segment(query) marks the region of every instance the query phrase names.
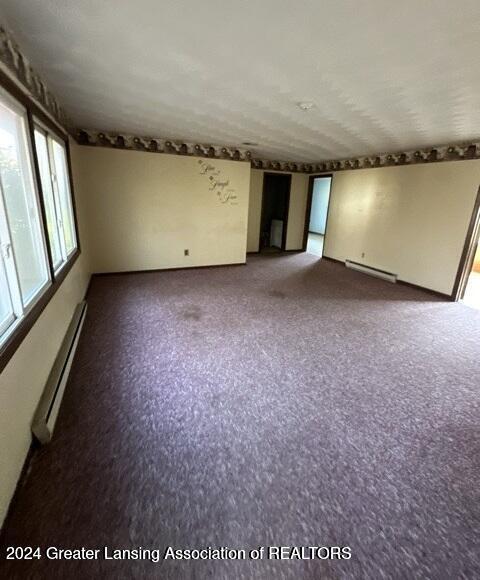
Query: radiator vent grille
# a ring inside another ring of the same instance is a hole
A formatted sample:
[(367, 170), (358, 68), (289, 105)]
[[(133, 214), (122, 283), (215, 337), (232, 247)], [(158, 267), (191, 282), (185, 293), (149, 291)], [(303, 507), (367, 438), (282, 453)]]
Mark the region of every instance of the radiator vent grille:
[(88, 304), (84, 301), (77, 305), (71, 321), (54, 363), (35, 413), (32, 423), (32, 431), (37, 440), (44, 444), (49, 442), (52, 437), (61, 402), (76, 349), (85, 317)]
[(372, 276), (377, 277), (390, 282), (396, 283), (397, 279), (397, 274), (395, 274), (361, 264), (357, 262), (349, 260), (345, 260), (346, 267), (353, 269)]

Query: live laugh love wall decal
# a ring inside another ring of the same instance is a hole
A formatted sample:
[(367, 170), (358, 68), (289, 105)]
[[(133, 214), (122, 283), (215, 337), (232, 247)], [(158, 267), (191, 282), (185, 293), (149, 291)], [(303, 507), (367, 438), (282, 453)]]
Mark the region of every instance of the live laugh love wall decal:
[(236, 191), (233, 187), (230, 186), (230, 180), (224, 177), (221, 171), (207, 161), (198, 160), (199, 168), (199, 174), (203, 175), (207, 177), (210, 185), (209, 190), (215, 193), (219, 202), (223, 204), (238, 205), (238, 201)]

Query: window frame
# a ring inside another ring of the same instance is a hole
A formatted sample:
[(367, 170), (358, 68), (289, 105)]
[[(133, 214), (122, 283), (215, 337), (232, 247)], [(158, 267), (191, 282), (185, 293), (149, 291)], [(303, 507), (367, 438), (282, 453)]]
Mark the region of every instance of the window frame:
[[(26, 139), (31, 168), (31, 177), (38, 205), (41, 233), (46, 255), (48, 280), (24, 309), (23, 316), (11, 324), (1, 335), (3, 339), (0, 347), (0, 373), (2, 372), (47, 305), (60, 287), (81, 253), (75, 198), (73, 183), (69, 142), (69, 138), (67, 132), (47, 115), (44, 111), (29, 95), (25, 90), (0, 69), (0, 86), (5, 95), (26, 112), (25, 119)], [(52, 254), (48, 232), (43, 190), (35, 142), (35, 125), (48, 133), (64, 146), (67, 169), (67, 176), (70, 193), (73, 227), (76, 243), (76, 247), (56, 271), (53, 266)]]
[[(56, 219), (57, 235), (62, 258), (59, 264), (55, 265), (52, 258), (52, 265), (55, 277), (57, 277), (61, 270), (67, 265), (73, 254), (77, 251), (79, 243), (74, 206), (73, 196), (70, 177), (70, 169), (66, 143), (58, 134), (58, 132), (54, 132), (35, 116), (33, 116), (34, 132), (38, 132), (42, 134), (45, 139), (46, 149), (48, 160), (50, 181)], [(53, 145), (54, 142), (64, 148), (70, 198), (70, 206), (69, 211), (72, 222), (74, 239), (74, 248), (68, 253), (65, 241), (65, 233), (62, 226), (61, 236), (60, 234), (58, 221), (59, 217), (58, 210), (61, 210), (62, 201), (59, 189), (57, 171), (55, 164)], [(42, 201), (45, 208), (45, 194), (42, 186)], [(50, 246), (50, 238), (47, 228), (46, 236)], [(36, 152), (38, 159), (38, 152)]]
[[(11, 272), (7, 275), (7, 279), (15, 278), (18, 286), (19, 295), (15, 301), (12, 296), (13, 302), (20, 302), (16, 307), (14, 303), (15, 317), (19, 321), (25, 317), (43, 292), (52, 282), (47, 249), (47, 241), (43, 229), (40, 193), (35, 177), (34, 168), (33, 149), (29, 134), (28, 112), (25, 106), (10, 95), (4, 88), (0, 86), (0, 99), (5, 99), (5, 106), (21, 119), (22, 129), (21, 139), (25, 139), (25, 150), (19, 149), (19, 154), (22, 158), (29, 175), (23, 176), (22, 181), (27, 178), (32, 189), (33, 200), (39, 220), (39, 235), (42, 248), (42, 253), (46, 278), (30, 297), (23, 298), (19, 273), (18, 256), (15, 258), (15, 245), (13, 240), (11, 219), (7, 206), (6, 193), (0, 191), (0, 209), (4, 214), (5, 223), (2, 227), (5, 234), (4, 238), (9, 248), (8, 253), (12, 253), (12, 262), (8, 264), (4, 262), (5, 270)], [(4, 335), (8, 335), (9, 329), (0, 335), (0, 348), (4, 341)], [(26, 183), (21, 183), (25, 187)]]
[[(50, 192), (52, 197), (51, 202), (56, 224), (57, 220), (55, 201), (54, 198), (55, 194), (51, 180), (50, 160), (48, 154), (48, 150), (47, 133), (35, 123), (34, 130), (34, 137), (36, 142), (37, 133), (41, 134), (45, 141), (45, 145), (47, 158), (48, 169), (48, 179), (50, 182)], [(55, 231), (56, 237), (57, 249), (60, 253), (60, 259), (58, 263), (54, 260), (52, 245), (54, 245), (50, 239), (50, 232), (46, 231), (49, 241), (50, 251), (52, 255), (52, 264), (55, 274), (59, 271), (64, 263), (62, 253), (61, 242), (57, 227), (57, 225)], [(45, 193), (43, 190), (43, 181), (42, 184), (42, 193), (44, 198), (43, 200), (46, 214), (47, 216), (47, 204), (45, 200)], [(36, 150), (37, 158), (39, 157), (38, 148), (36, 143)], [(40, 179), (42, 182), (42, 173), (40, 169)], [(48, 215), (47, 217), (47, 227), (48, 225)], [(39, 163), (39, 170), (40, 168), (40, 161)]]

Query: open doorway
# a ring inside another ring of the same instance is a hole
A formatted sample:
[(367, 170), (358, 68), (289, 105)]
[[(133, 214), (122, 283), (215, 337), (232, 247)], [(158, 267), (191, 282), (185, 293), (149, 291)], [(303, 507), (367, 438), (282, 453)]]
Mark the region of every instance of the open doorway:
[(467, 305), (480, 309), (480, 244), (477, 242), (472, 269), (468, 278), (463, 298), (463, 302)]
[(321, 176), (311, 176), (309, 186), (309, 194), (308, 198), (305, 224), (303, 248), (306, 252), (322, 258), (327, 223), (331, 189), (332, 175), (323, 175)]
[(277, 252), (286, 250), (286, 240), (290, 197), (291, 175), (278, 173), (264, 173), (263, 191), (262, 198), (262, 209), (260, 229), (259, 252)]
[(468, 230), (452, 295), (452, 300), (462, 300), (466, 305), (480, 309), (480, 246), (479, 242), (480, 236), (480, 188), (479, 188), (474, 208)]

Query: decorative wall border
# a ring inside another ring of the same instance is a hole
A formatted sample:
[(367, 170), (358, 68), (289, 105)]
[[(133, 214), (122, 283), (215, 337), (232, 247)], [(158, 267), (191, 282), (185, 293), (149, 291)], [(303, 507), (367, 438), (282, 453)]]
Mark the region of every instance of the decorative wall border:
[(26, 90), (37, 103), (41, 105), (60, 126), (68, 128), (68, 120), (57, 100), (49, 90), (41, 78), (31, 66), (29, 61), (22, 52), (9, 31), (0, 22), (0, 61), (11, 74)]
[(136, 136), (126, 133), (108, 132), (92, 130), (80, 129), (75, 132), (75, 138), (80, 145), (107, 147), (119, 149), (134, 150), (190, 156), (251, 162), (253, 168), (291, 172), (308, 173), (315, 171), (315, 165), (306, 163), (268, 160), (253, 158), (250, 151), (242, 148), (215, 145), (140, 136)]
[(317, 164), (311, 163), (272, 160), (260, 159), (256, 158), (252, 160), (252, 167), (255, 169), (259, 169), (272, 171), (281, 171), (295, 173), (313, 173)]
[(129, 150), (135, 150), (188, 156), (192, 156), (250, 162), (251, 160), (251, 155), (250, 151), (239, 148), (170, 140), (169, 139), (135, 136), (125, 133), (115, 133), (81, 129), (76, 132), (76, 140), (81, 145), (95, 146)]
[(438, 146), (402, 152), (359, 157), (341, 160), (331, 160), (313, 164), (314, 169), (308, 173), (315, 173), (348, 170), (409, 165), (451, 161), (480, 159), (480, 140), (459, 144), (455, 144)]
[(135, 136), (124, 133), (112, 133), (81, 129), (76, 132), (75, 136), (78, 143), (84, 145), (107, 147), (121, 149), (147, 151), (161, 153), (251, 162), (252, 168), (263, 170), (310, 174), (315, 173), (332, 172), (359, 169), (410, 165), (449, 161), (480, 159), (480, 140), (462, 144), (447, 145), (396, 153), (387, 153), (341, 160), (332, 160), (312, 163), (281, 161), (253, 158), (250, 151), (240, 148), (170, 140), (166, 139)]

